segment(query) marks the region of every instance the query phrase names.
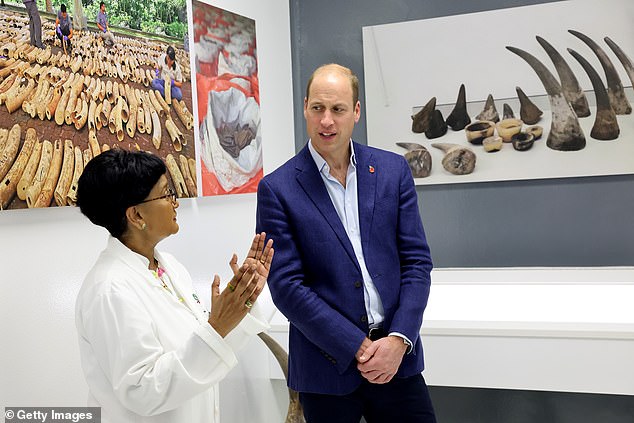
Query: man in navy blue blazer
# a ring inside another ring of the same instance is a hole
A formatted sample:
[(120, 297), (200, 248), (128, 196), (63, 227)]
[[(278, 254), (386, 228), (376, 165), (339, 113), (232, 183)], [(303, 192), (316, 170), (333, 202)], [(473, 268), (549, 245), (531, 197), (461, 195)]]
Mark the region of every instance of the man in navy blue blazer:
[(268, 282), (275, 304), (290, 321), (288, 387), (298, 391), (307, 423), (358, 423), (363, 415), (368, 422), (436, 422), (427, 387), (421, 373), (424, 369), (423, 352), (419, 333), (429, 293), (432, 263), (421, 220), (411, 171), (402, 156), (356, 143), (351, 140), (354, 124), (359, 121), (358, 78), (347, 68), (333, 63), (316, 69), (308, 82), (304, 106), (309, 142), (298, 154), (262, 180), (258, 186), (257, 232), (265, 232), (275, 241), (276, 255), (271, 267)]

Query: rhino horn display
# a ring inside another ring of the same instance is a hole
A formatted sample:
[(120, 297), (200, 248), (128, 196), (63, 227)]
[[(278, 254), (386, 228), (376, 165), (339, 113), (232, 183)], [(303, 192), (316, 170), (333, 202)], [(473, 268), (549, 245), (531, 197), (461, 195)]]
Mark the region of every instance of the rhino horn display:
[(580, 39), (595, 53), (604, 70), (606, 77), (610, 102), (616, 114), (630, 114), (632, 110), (631, 106), (626, 96), (619, 76), (608, 56), (599, 45), (583, 33), (573, 30), (569, 30), (568, 32)]
[(605, 37), (604, 40), (612, 50), (624, 67), (626, 71), (633, 86), (634, 86), (634, 65), (630, 59), (617, 44), (608, 37)]
[(408, 151), (404, 156), (409, 166), (414, 178), (420, 178), (427, 177), (431, 173), (432, 163), (431, 155), (425, 147), (416, 143), (409, 143), (397, 142), (396, 144), (400, 147), (407, 149)]
[(442, 164), (445, 170), (455, 175), (464, 175), (472, 173), (475, 167), (476, 161), (476, 156), (474, 152), (468, 148), (466, 148), (456, 144), (446, 143), (432, 143), (432, 146), (445, 152), (445, 155), (442, 160)]
[[(271, 351), (282, 371), (287, 381), (288, 378), (288, 355), (281, 345), (275, 341), (272, 337), (264, 332), (258, 333), (258, 335)], [(289, 404), (285, 421), (285, 423), (305, 423), (302, 407), (299, 401), (299, 397), (297, 392), (290, 388), (288, 388), (289, 396)]]
[(540, 36), (536, 36), (538, 42), (543, 47), (555, 66), (558, 76), (559, 74), (560, 81), (564, 95), (570, 103), (578, 117), (585, 117), (590, 116), (590, 111), (587, 99), (578, 82), (573, 72), (567, 63), (558, 51), (553, 46)]
[(499, 120), (499, 115), (496, 109), (493, 97), (491, 94), (489, 94), (485, 103), (485, 105), (481, 113), (476, 116), (476, 120), (498, 122)]
[(0, 183), (0, 210), (6, 209), (16, 193), (17, 185), (22, 175), (37, 142), (37, 138), (35, 130), (32, 128), (28, 128), (22, 148), (15, 161)]
[(575, 151), (583, 149), (586, 143), (585, 137), (579, 123), (578, 118), (572, 107), (565, 97), (561, 86), (549, 70), (536, 58), (530, 54), (518, 48), (507, 46), (508, 50), (516, 54), (526, 61), (536, 72), (548, 94), (551, 107), (552, 117), (551, 126), (547, 141), (547, 146), (554, 150), (565, 151)]
[(436, 105), (436, 97), (432, 97), (421, 110), (411, 117), (412, 119), (412, 132), (417, 133), (424, 133), (428, 129), (430, 120)]
[(540, 120), (543, 113), (530, 99), (523, 91), (521, 88), (516, 86), (516, 91), (520, 104), (520, 119), (525, 123), (529, 125), (535, 124)]
[(503, 120), (506, 119), (513, 119), (515, 118), (514, 113), (511, 107), (508, 103), (504, 103), (503, 106)]
[(467, 112), (465, 87), (464, 84), (461, 84), (455, 106), (450, 114), (446, 120), (446, 124), (450, 127), (455, 131), (463, 130), (462, 129), (471, 122), (471, 120)]
[(587, 60), (578, 53), (572, 49), (568, 48), (568, 52), (579, 62), (586, 72), (593, 86), (596, 98), (597, 110), (594, 124), (590, 134), (592, 138), (600, 140), (612, 140), (618, 138), (620, 131), (615, 112), (611, 106), (608, 94), (598, 73)]
[(67, 195), (71, 184), (74, 171), (74, 163), (75, 163), (72, 140), (66, 139), (64, 143), (63, 156), (60, 174), (54, 192), (54, 197), (55, 203), (59, 206), (63, 206), (67, 205)]
[(446, 134), (448, 127), (444, 119), (440, 110), (435, 110), (430, 120), (428, 129), (425, 131), (425, 135), (428, 139), (432, 139), (440, 137)]

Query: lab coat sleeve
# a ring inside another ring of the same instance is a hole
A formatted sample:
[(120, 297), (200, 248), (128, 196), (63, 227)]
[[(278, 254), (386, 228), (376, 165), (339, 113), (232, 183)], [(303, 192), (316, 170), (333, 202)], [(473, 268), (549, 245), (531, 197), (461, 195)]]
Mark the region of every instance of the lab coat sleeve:
[(83, 311), (85, 330), (100, 365), (111, 382), (115, 395), (122, 405), (135, 413), (145, 416), (155, 415), (178, 407), (184, 402), (205, 391), (220, 381), (238, 362), (230, 346), (206, 323), (197, 327), (182, 346), (170, 352), (165, 352), (156, 334), (153, 321), (123, 285), (105, 292), (99, 293)]

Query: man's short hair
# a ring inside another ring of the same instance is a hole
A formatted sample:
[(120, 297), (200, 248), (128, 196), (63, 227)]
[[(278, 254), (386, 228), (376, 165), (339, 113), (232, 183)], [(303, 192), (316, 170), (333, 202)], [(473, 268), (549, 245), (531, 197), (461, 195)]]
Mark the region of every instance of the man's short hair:
[(353, 98), (353, 107), (358, 102), (359, 96), (359, 84), (358, 77), (348, 68), (338, 64), (330, 63), (331, 64), (326, 64), (319, 67), (313, 72), (308, 81), (306, 89), (306, 99), (308, 99), (311, 85), (315, 76), (325, 70), (333, 70), (342, 74), (348, 78), (350, 82), (352, 90)]
[(105, 6), (105, 2), (101, 1), (99, 7), (102, 8), (100, 7)]
[(66, 13), (67, 11), (66, 5), (65, 4), (61, 4), (60, 9), (60, 10), (62, 13)]

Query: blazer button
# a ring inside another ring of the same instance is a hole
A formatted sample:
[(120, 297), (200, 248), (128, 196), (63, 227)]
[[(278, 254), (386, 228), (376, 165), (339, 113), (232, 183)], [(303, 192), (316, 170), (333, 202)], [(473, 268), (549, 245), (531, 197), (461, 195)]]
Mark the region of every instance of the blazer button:
[(356, 288), (360, 288), (362, 285), (363, 284), (359, 281), (355, 281), (354, 283), (354, 287)]
[(367, 317), (366, 315), (362, 315), (360, 319), (363, 323), (367, 322)]

